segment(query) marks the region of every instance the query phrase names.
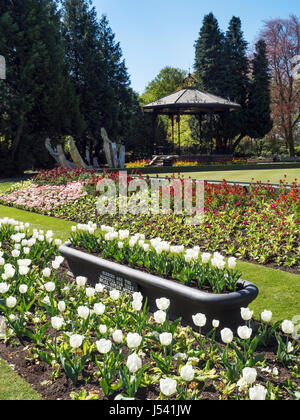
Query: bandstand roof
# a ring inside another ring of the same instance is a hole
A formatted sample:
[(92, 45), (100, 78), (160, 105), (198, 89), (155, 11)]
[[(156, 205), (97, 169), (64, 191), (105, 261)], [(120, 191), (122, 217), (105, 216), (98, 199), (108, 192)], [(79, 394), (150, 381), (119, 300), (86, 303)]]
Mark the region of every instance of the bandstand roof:
[(195, 88), (188, 87), (167, 96), (143, 106), (144, 113), (145, 112), (170, 115), (183, 114), (187, 114), (216, 113), (234, 110), (242, 107), (238, 104), (223, 98), (207, 93), (201, 91)]

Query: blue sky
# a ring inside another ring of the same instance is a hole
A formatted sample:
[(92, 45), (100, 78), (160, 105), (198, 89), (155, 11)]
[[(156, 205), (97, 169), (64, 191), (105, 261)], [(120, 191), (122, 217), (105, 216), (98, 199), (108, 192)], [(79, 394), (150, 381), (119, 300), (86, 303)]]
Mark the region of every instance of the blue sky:
[(287, 18), (291, 14), (300, 15), (300, 0), (294, 0), (190, 0), (94, 0), (93, 3), (97, 10), (99, 17), (103, 14), (107, 15), (112, 29), (120, 43), (130, 76), (133, 89), (141, 94), (149, 82), (154, 79), (161, 69), (167, 65), (187, 70), (193, 68), (194, 58), (194, 44), (199, 34), (204, 15), (213, 12), (218, 20), (221, 29), (225, 32), (232, 15), (239, 16), (242, 21), (245, 38), (251, 46), (256, 40), (265, 20), (276, 18)]

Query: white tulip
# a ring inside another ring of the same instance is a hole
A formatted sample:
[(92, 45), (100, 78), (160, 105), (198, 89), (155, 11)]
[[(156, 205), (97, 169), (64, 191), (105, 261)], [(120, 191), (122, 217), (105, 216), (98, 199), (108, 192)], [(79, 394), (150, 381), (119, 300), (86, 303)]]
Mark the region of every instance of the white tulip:
[(120, 344), (122, 342), (123, 338), (123, 334), (121, 330), (116, 330), (112, 335), (112, 337), (115, 343)]
[(11, 309), (15, 307), (17, 303), (17, 302), (16, 298), (11, 296), (10, 298), (9, 296), (6, 300), (6, 306)]
[(76, 279), (76, 284), (80, 287), (84, 287), (86, 285), (87, 279), (86, 277), (82, 276), (77, 276)]
[(28, 255), (30, 252), (30, 248), (28, 247), (24, 247), (23, 249), (23, 253), (26, 255)]
[(286, 320), (282, 323), (282, 331), (286, 334), (293, 334), (294, 332), (294, 325), (292, 321)]
[(0, 283), (0, 294), (4, 294), (7, 293), (10, 287), (10, 285), (6, 283)]
[(49, 293), (54, 291), (55, 289), (55, 283), (53, 282), (47, 282), (44, 286), (45, 290)]
[(47, 267), (48, 268), (43, 269), (42, 274), (43, 276), (49, 278), (51, 274), (51, 269)]
[(226, 263), (225, 262), (223, 257), (221, 256), (222, 257), (216, 256), (214, 256), (211, 260), (211, 262), (212, 266), (217, 268), (221, 270), (224, 269)]
[(218, 328), (220, 324), (220, 321), (218, 320), (213, 320), (212, 323), (213, 328)]
[(28, 289), (28, 286), (24, 284), (22, 284), (21, 286), (20, 284), (19, 291), (22, 295), (23, 294), (27, 293)]
[(173, 337), (171, 333), (163, 332), (165, 333), (160, 334), (160, 337), (159, 335), (161, 345), (165, 346), (169, 346), (172, 343)]
[(237, 259), (235, 257), (232, 257), (228, 258), (228, 268), (232, 270), (234, 270), (236, 268), (237, 262), (236, 263)]
[(251, 401), (264, 401), (266, 398), (268, 392), (266, 388), (264, 386), (260, 385), (255, 385), (255, 386), (249, 389), (249, 397)]
[(64, 257), (62, 256), (56, 256), (55, 259), (56, 262), (60, 265), (63, 263), (64, 259)]
[(42, 302), (47, 305), (50, 305), (50, 301), (49, 296), (46, 296), (43, 300)]
[(187, 365), (182, 366), (180, 373), (182, 379), (186, 381), (192, 381), (194, 378), (195, 371), (191, 365), (187, 364)]
[(66, 309), (66, 305), (64, 301), (59, 301), (58, 304), (58, 308), (59, 312), (63, 313), (63, 311), (64, 313)]
[(130, 355), (127, 360), (127, 364), (126, 364), (128, 368), (131, 373), (135, 373), (142, 368), (142, 361), (140, 357), (139, 357), (134, 353)]
[(156, 299), (156, 305), (158, 309), (164, 311), (168, 309), (170, 305), (170, 300), (166, 298), (159, 298), (161, 299)]
[(243, 327), (239, 327), (237, 332), (239, 337), (244, 340), (248, 340), (251, 337), (252, 333), (252, 329), (247, 327), (248, 326), (241, 326)]
[(85, 320), (89, 317), (90, 313), (90, 311), (88, 307), (84, 306), (79, 306), (77, 310), (77, 312), (80, 318), (84, 319)]
[(272, 319), (272, 317), (273, 315), (271, 311), (266, 310), (261, 313), (261, 317), (262, 321), (266, 323), (270, 323)]
[(15, 249), (12, 251), (12, 257), (17, 258), (20, 256), (20, 251)]
[(99, 324), (99, 332), (102, 334), (106, 334), (107, 330), (107, 326), (105, 324), (101, 324), (100, 326)]
[(128, 238), (130, 234), (129, 230), (121, 230), (118, 232), (119, 238), (122, 241)]
[(111, 290), (109, 293), (109, 294), (111, 298), (111, 299), (115, 301), (119, 299), (120, 296), (120, 292), (117, 290)]
[(52, 317), (51, 319), (51, 323), (52, 327), (56, 330), (60, 330), (64, 322), (64, 319), (60, 317)]
[(127, 346), (130, 348), (135, 348), (139, 347), (142, 341), (142, 337), (139, 334), (135, 333), (128, 333), (127, 338), (126, 336)]
[(150, 248), (150, 245), (146, 243), (144, 243), (142, 247), (144, 251), (144, 252), (148, 252)]
[(153, 314), (154, 320), (155, 318), (156, 323), (161, 324), (165, 322), (166, 320), (166, 312), (165, 312), (161, 310), (157, 311)]
[(203, 314), (199, 313), (197, 314), (192, 316), (193, 321), (196, 326), (201, 327), (205, 326), (207, 321), (206, 316)]
[(102, 315), (105, 311), (105, 305), (101, 303), (97, 303), (95, 304), (94, 305), (94, 310), (97, 316), (98, 315)]
[(143, 299), (143, 295), (139, 292), (135, 292), (132, 296), (133, 300), (137, 301), (141, 301), (142, 303)]
[(27, 275), (30, 269), (29, 267), (24, 266), (20, 266), (19, 269), (19, 274), (22, 275)]
[(185, 247), (182, 245), (178, 245), (180, 246), (170, 246), (170, 252), (175, 254), (179, 254), (184, 252), (185, 251)]
[(103, 354), (107, 354), (111, 350), (112, 346), (112, 342), (109, 340), (104, 339), (100, 339), (100, 340), (96, 342), (97, 350), (98, 348), (99, 353)]
[(89, 297), (89, 298), (94, 296), (95, 294), (95, 289), (91, 287), (90, 287), (86, 289), (86, 296)]
[(80, 335), (76, 334), (70, 337), (70, 345), (71, 347), (77, 349), (75, 348), (79, 348), (82, 344), (83, 340), (84, 337)]
[(242, 377), (237, 383), (238, 389), (239, 387), (239, 392), (247, 392), (248, 390), (249, 385), (248, 384)]
[(241, 308), (241, 316), (244, 321), (248, 321), (251, 320), (254, 312), (252, 311), (248, 308)]
[(60, 267), (60, 263), (57, 261), (52, 261), (52, 263), (51, 264), (53, 269), (56, 270)]
[(132, 307), (134, 311), (140, 311), (142, 307), (142, 301), (137, 300), (133, 300), (132, 303)]
[(203, 253), (201, 257), (202, 263), (205, 264), (206, 264), (210, 261), (211, 255), (210, 253)]
[(97, 285), (96, 283), (95, 289), (97, 293), (103, 293), (103, 292), (105, 288), (105, 286), (103, 284), (99, 283)]
[(226, 344), (230, 344), (233, 340), (233, 332), (228, 328), (226, 328), (221, 331), (221, 335), (222, 341)]
[(167, 378), (165, 379), (160, 379), (160, 392), (166, 396), (171, 396), (175, 394), (177, 390), (177, 381), (174, 379)]
[(10, 264), (5, 264), (4, 267), (4, 272), (6, 276), (7, 279), (12, 278), (15, 274), (15, 268)]
[(243, 369), (242, 373), (242, 377), (245, 382), (249, 385), (253, 385), (255, 382), (257, 378), (257, 373), (256, 369), (252, 368), (249, 368), (247, 367)]

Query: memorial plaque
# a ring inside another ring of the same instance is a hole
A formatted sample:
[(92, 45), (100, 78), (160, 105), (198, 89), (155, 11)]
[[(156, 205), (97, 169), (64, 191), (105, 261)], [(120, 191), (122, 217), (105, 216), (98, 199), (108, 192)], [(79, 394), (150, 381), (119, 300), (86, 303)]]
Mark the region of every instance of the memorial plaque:
[(117, 275), (104, 271), (102, 271), (99, 278), (99, 282), (106, 286), (108, 288), (112, 290), (114, 289), (131, 294), (132, 294), (138, 291), (138, 287), (136, 283), (128, 279), (125, 279)]

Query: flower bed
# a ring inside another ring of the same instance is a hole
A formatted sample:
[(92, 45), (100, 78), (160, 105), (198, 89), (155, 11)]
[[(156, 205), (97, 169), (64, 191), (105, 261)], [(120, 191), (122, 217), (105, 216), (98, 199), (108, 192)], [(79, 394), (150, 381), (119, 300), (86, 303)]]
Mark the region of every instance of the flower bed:
[(126, 163), (126, 168), (144, 168), (148, 166), (150, 164), (151, 160), (142, 159), (142, 160), (131, 162)]
[[(192, 227), (187, 225), (184, 214), (180, 216), (172, 214), (155, 216), (151, 214), (143, 215), (99, 215), (96, 208), (97, 195), (96, 186), (99, 180), (107, 177), (118, 182), (119, 176), (117, 172), (99, 174), (87, 171), (56, 171), (43, 172), (34, 181), (49, 192), (50, 199), (55, 204), (44, 203), (47, 210), (42, 207), (28, 207), (33, 205), (33, 201), (30, 195), (30, 189), (36, 191), (37, 187), (28, 187), (28, 193), (23, 188), (19, 193), (15, 190), (10, 199), (9, 204), (21, 208), (80, 223), (87, 223), (90, 219), (93, 223), (112, 225), (119, 229), (129, 229), (134, 233), (144, 233), (148, 238), (160, 237), (174, 245), (181, 244), (192, 247), (199, 246), (202, 251), (221, 252), (226, 255), (233, 256), (241, 259), (291, 271), (296, 273), (300, 272), (299, 226), (300, 214), (300, 191), (296, 181), (290, 189), (286, 189), (286, 184), (283, 180), (278, 191), (272, 186), (259, 183), (253, 183), (248, 192), (242, 185), (230, 185), (225, 182), (216, 185), (205, 183), (205, 217), (202, 225)], [(70, 195), (68, 203), (64, 204), (65, 193), (59, 202), (51, 197), (51, 188), (55, 189), (56, 185), (50, 187), (48, 183), (60, 183), (59, 188), (73, 182), (76, 176), (81, 184), (81, 195), (76, 195), (76, 199)], [(0, 200), (1, 204), (8, 204), (8, 197), (4, 195)], [(149, 176), (144, 178), (150, 185)], [(131, 182), (132, 178), (128, 176), (127, 183)]]
[(3, 201), (8, 204), (11, 204), (18, 207), (19, 206), (29, 210), (36, 209), (46, 213), (60, 206), (66, 205), (75, 200), (85, 196), (88, 194), (83, 189), (83, 183), (79, 181), (68, 182), (66, 185), (45, 185), (39, 186), (35, 184), (31, 184), (29, 187), (14, 192), (3, 197)]
[[(168, 320), (170, 301), (162, 296), (156, 303), (156, 311), (151, 313), (143, 296), (135, 292), (131, 297), (116, 290), (106, 291), (102, 284), (90, 285), (87, 278), (81, 276), (74, 279), (67, 274), (68, 269), (57, 252), (60, 241), (54, 240), (52, 232), (35, 231), (29, 235), (28, 226), (9, 219), (1, 219), (0, 224), (0, 301), (1, 331), (0, 356), (14, 364), (16, 369), (47, 399), (118, 399), (123, 398), (181, 400), (220, 399), (299, 399), (299, 340), (293, 339), (296, 329), (291, 321), (285, 320), (272, 325), (272, 312), (264, 311), (261, 315), (262, 322), (257, 325), (252, 321), (253, 313), (247, 308), (241, 308), (242, 323), (235, 336), (230, 329), (220, 329), (220, 320), (216, 319), (209, 326), (206, 314), (198, 313), (193, 316), (196, 331), (189, 327), (182, 327), (179, 319), (173, 323)], [(211, 327), (207, 335), (202, 334), (203, 327)]]

